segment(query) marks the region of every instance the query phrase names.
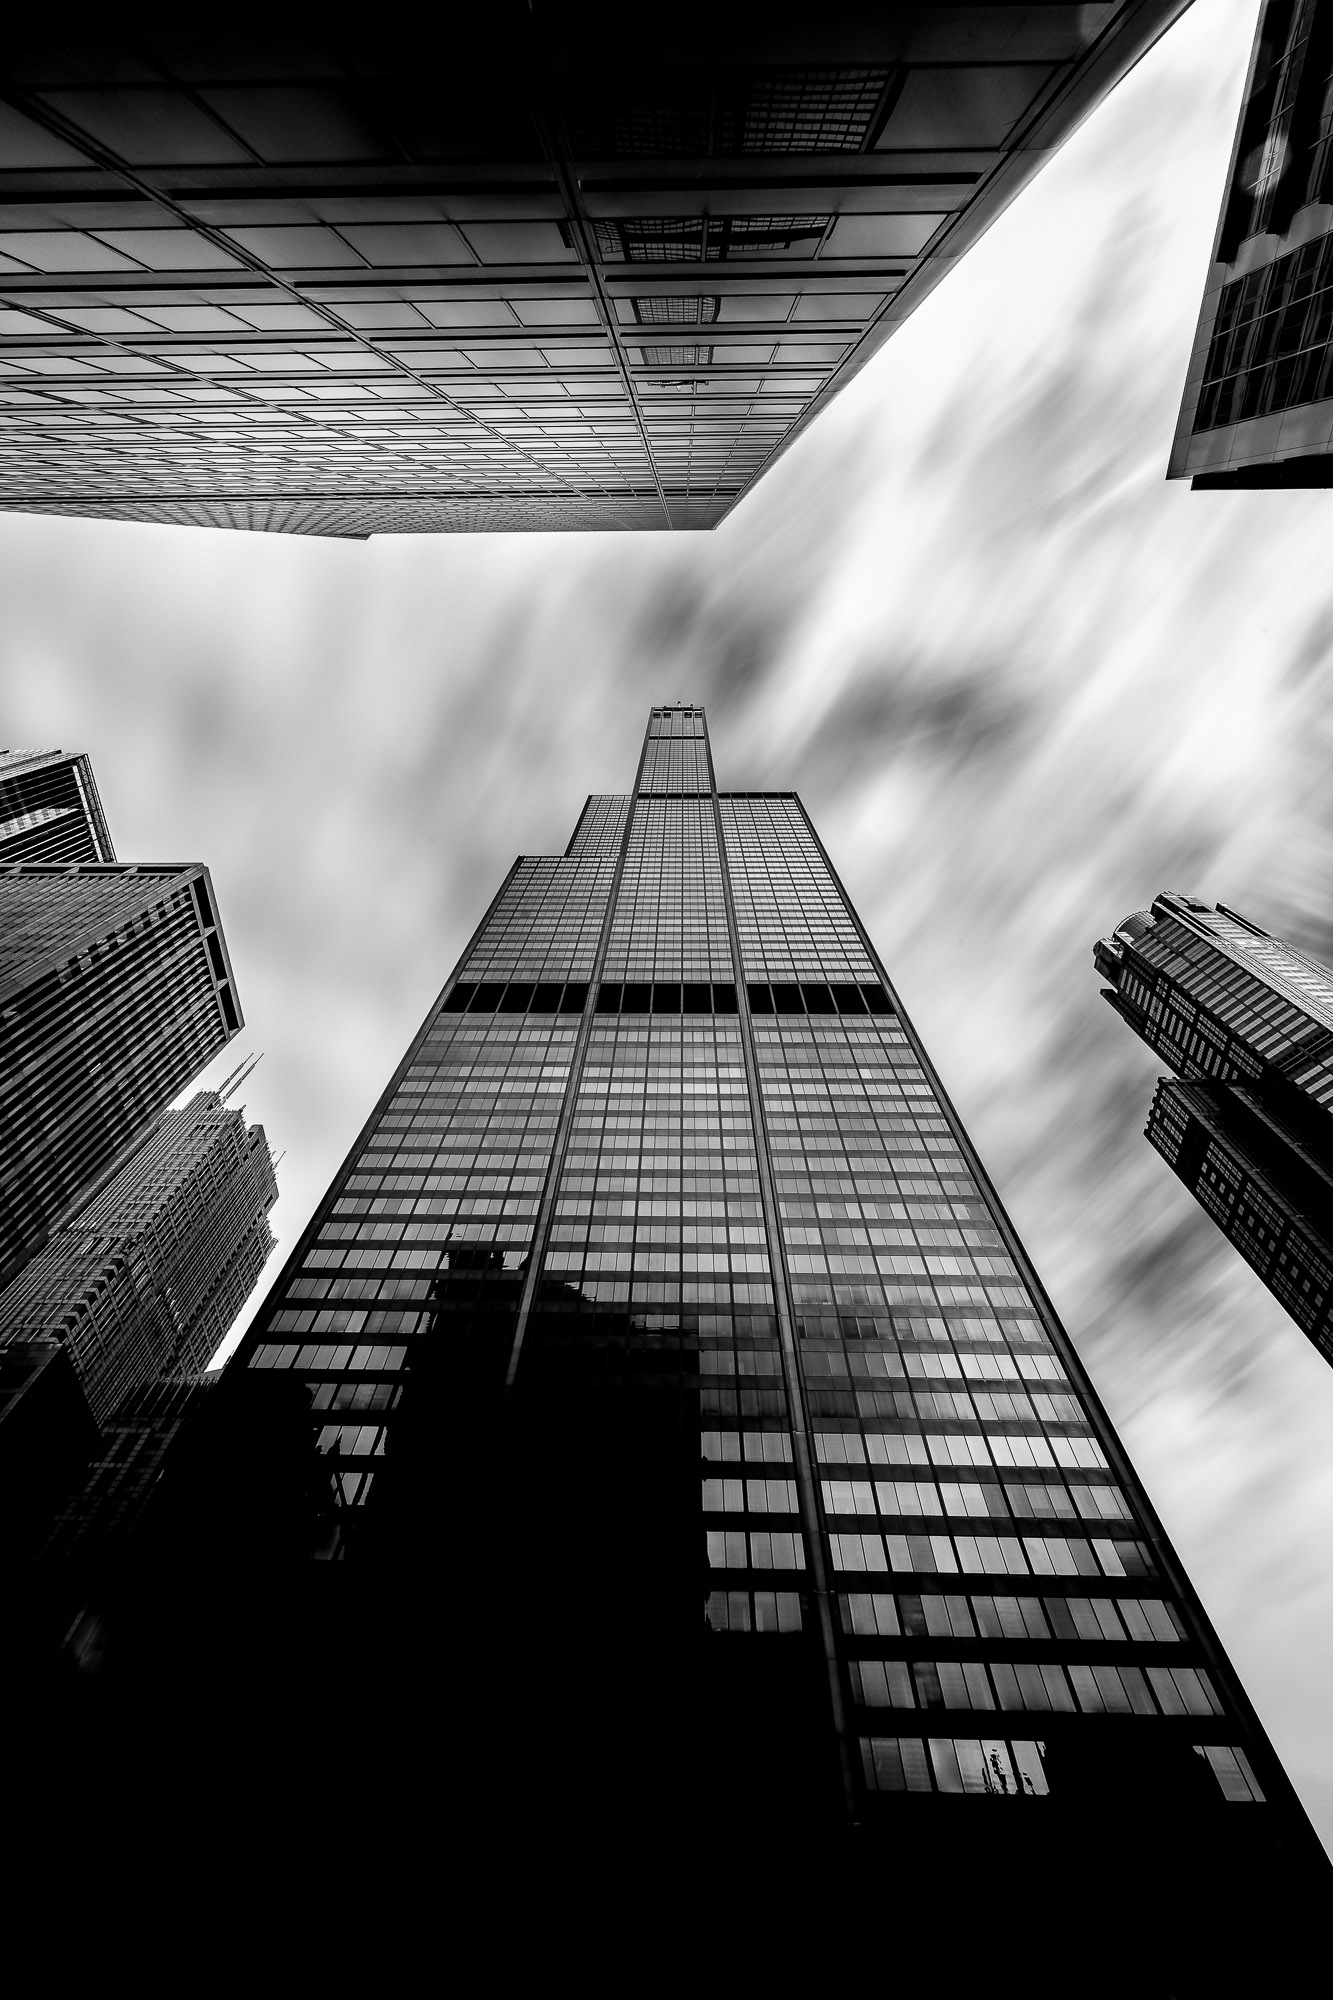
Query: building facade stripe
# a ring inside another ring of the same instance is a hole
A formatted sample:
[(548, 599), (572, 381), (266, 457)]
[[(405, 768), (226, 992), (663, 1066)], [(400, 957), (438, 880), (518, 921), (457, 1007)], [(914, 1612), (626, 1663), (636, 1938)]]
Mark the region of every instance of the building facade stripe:
[(801, 1519), (810, 1554), (811, 1576), (845, 1805), (850, 1821), (858, 1818), (858, 1788), (848, 1725), (849, 1682), (830, 1589), (832, 1547), (815, 1472), (815, 1444), (795, 1327), (790, 1269), (778, 1212), (766, 1108), (760, 1082), (730, 867), (710, 743), (705, 735), (710, 786), (737, 994), (741, 1035), (752, 1116), (785, 1384), (792, 1417), (794, 1461)]
[(512, 1348), (505, 1378), (507, 1388), (514, 1384), (544, 1262), (549, 1234), (597, 1005), (598, 992), (612, 934), (619, 894), (652, 732), (645, 735), (608, 892), (590, 978), (560, 1110), (559, 1121), (546, 1175), (516, 1322)]

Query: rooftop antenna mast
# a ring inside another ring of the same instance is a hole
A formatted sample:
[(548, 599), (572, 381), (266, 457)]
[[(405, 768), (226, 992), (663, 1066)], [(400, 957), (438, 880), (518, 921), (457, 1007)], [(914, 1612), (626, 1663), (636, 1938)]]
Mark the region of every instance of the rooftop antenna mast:
[(236, 1091), (252, 1072), (262, 1056), (261, 1051), (245, 1059), (218, 1087), (217, 1095), (224, 1101)]
[(241, 1062), (228, 1074), (216, 1088), (219, 1095), (228, 1088), (244, 1066), (248, 1058), (242, 1058)]

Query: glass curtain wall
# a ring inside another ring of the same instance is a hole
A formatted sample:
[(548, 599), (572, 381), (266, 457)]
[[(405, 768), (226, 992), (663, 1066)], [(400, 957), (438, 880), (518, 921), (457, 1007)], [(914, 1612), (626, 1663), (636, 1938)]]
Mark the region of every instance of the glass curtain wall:
[(903, 1792), (1029, 1799), (1156, 1786), (1257, 1806), (1281, 1777), (1078, 1363), (794, 794), (717, 794), (702, 710), (654, 709), (632, 797), (590, 798), (565, 856), (519, 859), (243, 1350), (245, 1367), (296, 1371), (308, 1382), (333, 1496), (322, 1553), (353, 1562), (437, 1537), (464, 1507), (507, 1659), (494, 1670), (522, 1709), (532, 1615), (549, 1636), (541, 1677), (591, 1743), (635, 1736), (632, 1708), (659, 1706), (658, 1764), (709, 1743), (754, 1794), (770, 1779), (862, 1818)]

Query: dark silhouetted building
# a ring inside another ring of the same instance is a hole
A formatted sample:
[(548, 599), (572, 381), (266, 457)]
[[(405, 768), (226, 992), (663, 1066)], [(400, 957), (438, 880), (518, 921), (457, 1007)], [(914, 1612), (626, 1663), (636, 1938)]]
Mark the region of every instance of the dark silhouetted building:
[(1169, 469), (1170, 477), (1191, 477), (1195, 487), (1208, 489), (1320, 487), (1333, 483), (1333, 81), (1333, 4), (1328, 0), (1263, 0), (1219, 223)]
[[(1135, 1966), (1117, 1975), (1145, 1992), (1194, 1991), (1183, 1973), (1283, 1949), (1322, 1862), (1293, 1794), (1108, 1419), (796, 795), (718, 792), (701, 709), (654, 709), (631, 794), (589, 798), (565, 854), (518, 859), (223, 1376), (289, 1400), (265, 1417), (285, 1546), (305, 1527), (305, 1557), (265, 1569), (251, 1601), (233, 1560), (218, 1613), (183, 1500), (169, 1510), (174, 1566), (123, 1599), (96, 1581), (82, 1594), (93, 1685), (134, 1693), (209, 1660), (229, 1698), (216, 1708), (217, 1782), (251, 1790), (281, 1768), (284, 1817), (273, 1848), (323, 1880), (336, 1827), (374, 1825), (372, 1865), (396, 1881), (420, 1859), (412, 1800), (441, 1800), (439, 1835), (485, 1877), (494, 1853), (533, 1900), (523, 1935), (550, 1954), (548, 1924), (577, 1923), (583, 1953), (623, 1953), (619, 1991), (679, 1991), (681, 1951), (736, 1992), (828, 1955), (826, 1929), (784, 1920), (787, 1882), (829, 1911), (874, 1912), (890, 1892), (934, 1937), (961, 1910), (950, 1965), (992, 1965), (1000, 1924), (1027, 1908), (1082, 1990), (1103, 1991), (1086, 1957), (1088, 1884), (1171, 1878), (1169, 1898), (1136, 1898)], [(247, 1449), (221, 1425), (195, 1489), (213, 1550), (248, 1492)], [(862, 1972), (884, 1962), (886, 1927), (850, 1914), (836, 1951)], [(192, 1604), (176, 1631), (162, 1605)]]
[(116, 859), (87, 755), (79, 753), (17, 750), (0, 752), (0, 865), (17, 862), (110, 862)]
[(1108, 0), (1098, 5), (692, 5), (642, 20), (604, 6), (494, 0), (354, 37), (311, 13), (141, 14), (132, 52), (116, 23), (15, 21), (7, 46), (0, 131), (0, 358), (4, 371), (0, 508), (313, 534), (712, 527), (940, 281), (1065, 138), (1184, 8), (1185, 0)]
[[(202, 1570), (207, 1579), (208, 1619), (217, 1623), (216, 1568), (238, 1570), (304, 1555), (319, 1518), (319, 1465), (312, 1447), (307, 1407), (295, 1384), (260, 1382), (253, 1377), (214, 1374), (154, 1380), (131, 1393), (104, 1425), (83, 1474), (49, 1525), (38, 1561), (52, 1579), (72, 1575), (77, 1584), (105, 1600), (109, 1568), (140, 1577), (147, 1596), (159, 1598), (163, 1561), (189, 1589)], [(93, 1609), (73, 1638), (79, 1651), (101, 1630), (100, 1612)], [(157, 1605), (151, 1616), (168, 1627), (180, 1611), (178, 1598)]]
[[(225, 1730), (229, 1705), (244, 1709), (261, 1684), (237, 1679), (265, 1651), (279, 1663), (292, 1650), (283, 1622), (294, 1610), (304, 1632), (319, 1621), (291, 1579), (320, 1526), (320, 1468), (299, 1383), (236, 1375), (163, 1378), (136, 1388), (98, 1430), (84, 1406), (80, 1429), (68, 1400), (82, 1401), (66, 1347), (29, 1342), (44, 1371), (9, 1410), (9, 1382), (33, 1367), (20, 1342), (0, 1348), (0, 1496), (17, 1507), (0, 1522), (0, 1594), (7, 1620), (0, 1688), (18, 1722), (9, 1767), (12, 1800), (24, 1802), (29, 1825), (65, 1813), (70, 1785), (110, 1786), (132, 1763), (117, 1848), (103, 1859), (104, 1876), (144, 1854), (143, 1842), (216, 1828), (239, 1770), (266, 1806), (282, 1794), (283, 1758), (271, 1730), (247, 1746), (266, 1763), (259, 1775)], [(47, 1390), (47, 1408), (34, 1404), (34, 1389)]]
[(67, 1348), (53, 1338), (9, 1339), (0, 1344), (0, 1567), (28, 1555), (47, 1536), (56, 1507), (81, 1480), (101, 1440)]
[(1223, 906), (1168, 892), (1128, 919), (1095, 947), (1095, 965), (1114, 985), (1105, 997), (1177, 1075), (1158, 1084), (1146, 1135), (1325, 1357), (1333, 1362), (1333, 971)]
[(40, 1249), (57, 1218), (84, 1189), (145, 1133), (149, 1124), (241, 1027), (241, 1016), (206, 867), (199, 865), (102, 864), (0, 864), (0, 1283), (6, 1282)]
[(193, 1376), (206, 1369), (256, 1282), (274, 1242), (267, 1216), (278, 1195), (273, 1165), (262, 1127), (247, 1128), (240, 1110), (229, 1109), (215, 1092), (200, 1092), (184, 1107), (167, 1111), (126, 1162), (79, 1198), (54, 1224), (45, 1246), (0, 1295), (0, 1343), (42, 1336), (67, 1348), (95, 1419), (103, 1424), (130, 1393), (161, 1376)]

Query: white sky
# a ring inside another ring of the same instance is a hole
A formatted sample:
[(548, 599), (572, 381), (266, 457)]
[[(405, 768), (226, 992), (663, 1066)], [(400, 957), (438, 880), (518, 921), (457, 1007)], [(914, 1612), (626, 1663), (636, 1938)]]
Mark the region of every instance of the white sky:
[(1317, 1826), (1333, 1842), (1333, 1376), (1141, 1138), (1158, 1067), (1099, 998), (1091, 942), (1165, 885), (1220, 898), (1333, 959), (1333, 588), (1327, 562), (1333, 495), (1195, 494), (1162, 478), (1206, 267), (1253, 26), (1254, 0), (1201, 0), (716, 535), (384, 540), (361, 545), (0, 515), (0, 712), (6, 741), (88, 749), (122, 856), (209, 861), (250, 1027), (210, 1081), (252, 1046), (266, 1055), (242, 1095), (284, 1158), (275, 1274), (515, 853), (563, 849), (586, 792), (627, 787), (650, 702), (704, 699), (722, 785), (801, 790)]

